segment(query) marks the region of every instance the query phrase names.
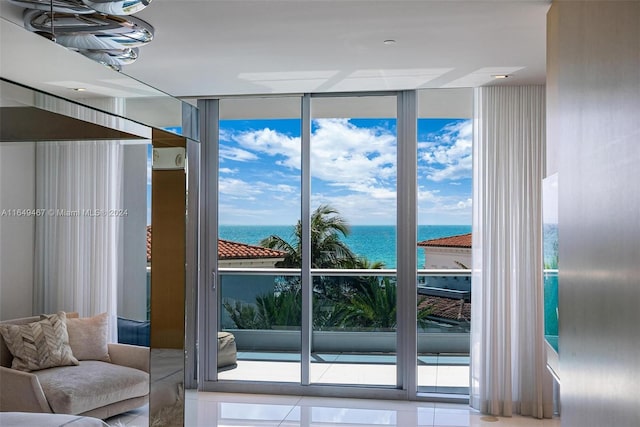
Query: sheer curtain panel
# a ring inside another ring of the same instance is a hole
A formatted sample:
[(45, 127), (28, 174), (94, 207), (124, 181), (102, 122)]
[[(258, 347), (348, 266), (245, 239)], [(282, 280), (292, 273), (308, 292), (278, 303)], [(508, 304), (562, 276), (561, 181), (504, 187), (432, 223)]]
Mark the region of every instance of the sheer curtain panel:
[(111, 341), (117, 340), (117, 294), (118, 260), (121, 249), (120, 222), (124, 217), (121, 209), (122, 175), (122, 152), (119, 140), (118, 141), (42, 142), (36, 145), (36, 204), (46, 213), (36, 218), (36, 247), (34, 301), (34, 312), (77, 311), (82, 316), (90, 316), (104, 312), (109, 313)]
[(484, 413), (502, 416), (521, 414), (540, 418), (553, 416), (551, 380), (546, 368), (543, 330), (541, 187), (545, 165), (545, 86), (521, 87), (484, 87), (475, 89), (474, 133), (473, 250), (471, 360), (470, 405)]

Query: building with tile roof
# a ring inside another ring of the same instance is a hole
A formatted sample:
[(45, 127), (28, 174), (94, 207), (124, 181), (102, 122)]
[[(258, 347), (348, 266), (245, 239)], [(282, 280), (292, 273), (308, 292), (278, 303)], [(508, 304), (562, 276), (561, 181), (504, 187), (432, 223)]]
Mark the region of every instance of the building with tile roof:
[[(219, 267), (226, 268), (273, 268), (277, 262), (282, 261), (286, 255), (284, 252), (268, 248), (237, 242), (222, 239), (218, 239), (218, 253)], [(151, 262), (151, 226), (147, 226), (147, 239), (146, 243), (147, 255), (147, 262)]]
[(430, 311), (429, 317), (435, 320), (455, 324), (470, 323), (471, 317), (471, 303), (462, 299), (457, 299), (435, 296), (420, 296), (420, 301), (419, 308), (429, 307)]
[[(466, 276), (428, 276), (424, 282), (418, 285), (418, 291), (421, 307), (428, 306), (431, 311), (429, 318), (440, 323), (447, 323), (457, 325), (469, 325), (471, 309), (471, 286), (470, 277)], [(427, 240), (418, 242), (418, 246), (424, 248), (425, 258), (424, 269), (463, 269), (471, 267), (472, 233), (465, 234)]]
[(417, 245), (424, 248), (425, 260), (423, 268), (428, 269), (450, 269), (471, 268), (472, 232), (465, 234), (421, 241)]

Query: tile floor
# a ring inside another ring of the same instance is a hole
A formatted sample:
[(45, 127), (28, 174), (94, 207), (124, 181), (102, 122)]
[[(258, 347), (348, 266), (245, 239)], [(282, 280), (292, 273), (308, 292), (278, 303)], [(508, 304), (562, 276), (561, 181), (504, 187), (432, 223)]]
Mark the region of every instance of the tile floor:
[[(484, 416), (464, 405), (439, 403), (396, 401), (363, 399), (325, 398), (292, 396), (213, 393), (187, 391), (185, 398), (185, 427), (375, 427), (379, 426), (410, 427), (503, 427), (507, 426), (520, 427), (560, 427), (560, 419), (540, 420), (525, 417), (499, 418)], [(147, 427), (148, 421), (145, 407), (106, 421), (110, 424), (131, 427)]]

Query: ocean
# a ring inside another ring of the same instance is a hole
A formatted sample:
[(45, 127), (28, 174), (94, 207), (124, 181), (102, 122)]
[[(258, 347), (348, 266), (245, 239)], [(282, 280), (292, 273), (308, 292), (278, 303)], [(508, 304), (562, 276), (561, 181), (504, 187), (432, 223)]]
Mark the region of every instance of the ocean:
[[(396, 226), (374, 226), (358, 225), (351, 227), (351, 234), (343, 240), (358, 256), (367, 258), (371, 262), (380, 261), (384, 262), (386, 268), (392, 269), (396, 268)], [(233, 241), (256, 245), (263, 239), (271, 235), (277, 235), (291, 242), (293, 238), (293, 226), (256, 226), (220, 225), (219, 230), (220, 238)], [(472, 225), (418, 225), (418, 241), (469, 233)], [(424, 259), (423, 249), (416, 247), (419, 268), (421, 266), (420, 261)]]

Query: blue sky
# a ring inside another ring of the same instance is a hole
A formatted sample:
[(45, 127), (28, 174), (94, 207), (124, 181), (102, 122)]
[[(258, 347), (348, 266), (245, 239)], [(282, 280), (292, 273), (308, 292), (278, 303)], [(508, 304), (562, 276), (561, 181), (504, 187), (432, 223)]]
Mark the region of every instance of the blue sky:
[[(219, 187), (220, 225), (293, 225), (300, 217), (300, 121), (296, 119), (277, 119), (273, 120), (223, 120), (220, 124), (220, 166)], [(381, 225), (396, 224), (396, 119), (315, 119), (312, 123), (311, 156), (312, 196), (312, 209), (321, 204), (332, 204), (353, 225)], [(454, 119), (420, 119), (418, 125), (418, 206), (418, 224), (471, 224), (471, 184), (472, 162), (471, 158), (472, 128), (470, 120)]]

